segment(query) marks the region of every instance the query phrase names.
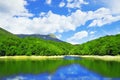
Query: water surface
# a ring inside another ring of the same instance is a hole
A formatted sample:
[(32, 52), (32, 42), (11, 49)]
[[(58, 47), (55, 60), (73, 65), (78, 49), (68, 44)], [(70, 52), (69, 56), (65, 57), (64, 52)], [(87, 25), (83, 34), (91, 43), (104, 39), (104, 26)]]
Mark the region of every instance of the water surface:
[(59, 59), (41, 60), (0, 60), (0, 80), (120, 80), (120, 63), (118, 62), (109, 61), (105, 61), (90, 59), (85, 59), (68, 57), (68, 56), (63, 59)]

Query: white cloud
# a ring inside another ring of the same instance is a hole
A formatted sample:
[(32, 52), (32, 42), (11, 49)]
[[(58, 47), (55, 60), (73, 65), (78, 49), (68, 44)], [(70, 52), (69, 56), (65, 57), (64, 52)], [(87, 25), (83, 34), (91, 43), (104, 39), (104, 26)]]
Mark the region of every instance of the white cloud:
[[(0, 27), (5, 28), (5, 29), (10, 31), (13, 32), (17, 32), (18, 33), (22, 31), (25, 32), (27, 31), (27, 25), (28, 27), (27, 23), (31, 20), (28, 20), (30, 16), (33, 16), (33, 14), (29, 13), (27, 9), (25, 7), (27, 4), (28, 3), (24, 0), (10, 0), (12, 1), (6, 0), (2, 0), (4, 1), (0, 1)], [(14, 16), (21, 16), (21, 18), (17, 18)], [(22, 25), (20, 24), (24, 24), (24, 26)], [(23, 17), (25, 18), (22, 18)]]
[(114, 17), (110, 15), (105, 15), (107, 16), (103, 17), (103, 19), (97, 19), (93, 20), (93, 22), (89, 25), (90, 27), (97, 26), (101, 27), (102, 26), (106, 24), (111, 24), (109, 23), (115, 22), (120, 20), (120, 16)]
[[(0, 27), (1, 27), (13, 33), (17, 34), (26, 33), (28, 34), (33, 33), (46, 34), (53, 33), (57, 32), (60, 33), (72, 30), (73, 31), (77, 29), (75, 28), (82, 26), (80, 25), (85, 25), (87, 21), (92, 20), (92, 24), (91, 22), (89, 26), (101, 26), (110, 23), (120, 20), (120, 16), (113, 16), (110, 10), (105, 8), (101, 8), (95, 11), (92, 11), (84, 12), (80, 10), (75, 10), (77, 11), (73, 12), (68, 16), (56, 14), (51, 11), (47, 12), (48, 13), (42, 12), (41, 12), (39, 17), (35, 17), (32, 19), (28, 18), (34, 14), (29, 13), (29, 12), (25, 7), (27, 4), (28, 3), (24, 0), (10, 0), (12, 1), (6, 0), (2, 0), (4, 1), (0, 1)], [(13, 4), (14, 2), (14, 6)], [(70, 0), (69, 1), (70, 3)], [(16, 16), (18, 17), (15, 17)]]
[(87, 4), (89, 3), (83, 0), (67, 0), (67, 4), (66, 7), (71, 8), (81, 8), (82, 3), (83, 4)]
[(21, 76), (17, 76), (12, 78), (7, 78), (7, 80), (23, 80), (28, 78)]
[(115, 14), (120, 15), (120, 0), (102, 0), (107, 7), (108, 8), (112, 11), (112, 14)]
[(63, 2), (60, 2), (59, 7), (64, 7), (65, 6), (65, 2), (61, 1)]
[(15, 16), (32, 16), (32, 14), (28, 13), (28, 11), (25, 7), (27, 4), (28, 3), (24, 0), (10, 0), (12, 1), (7, 0), (4, 0), (0, 1), (0, 15), (5, 14), (3, 15), (13, 16), (17, 15)]
[(46, 4), (50, 5), (52, 2), (52, 0), (46, 0)]
[(88, 17), (87, 12), (82, 12), (81, 10), (77, 10), (77, 11), (71, 14), (70, 16), (72, 19), (72, 23), (76, 26), (80, 26), (85, 24), (88, 19)]
[(88, 32), (86, 31), (83, 31), (75, 33), (72, 37), (68, 38), (67, 41), (73, 44), (77, 44), (80, 40), (88, 36)]
[(41, 12), (39, 16), (42, 17), (43, 17), (47, 14), (45, 12)]
[[(84, 22), (86, 21), (82, 20), (86, 15), (86, 13), (82, 12), (79, 10), (77, 11), (74, 13), (73, 13), (69, 16), (67, 16), (55, 14), (51, 11), (50, 11), (47, 13), (42, 12), (40, 15), (40, 17), (36, 17), (32, 19), (30, 19), (27, 17), (12, 17), (10, 16), (3, 19), (0, 19), (1, 25), (2, 26), (10, 31), (14, 33), (35, 33), (46, 34), (58, 32), (60, 33), (71, 30), (75, 30), (79, 25), (83, 25), (86, 23)], [(6, 19), (7, 20), (7, 24), (3, 24), (6, 23)], [(77, 17), (78, 16), (80, 17)]]
[[(80, 25), (85, 25), (85, 23), (89, 20), (93, 20), (93, 22), (88, 26), (94, 26), (98, 25), (99, 26), (112, 22), (119, 20), (119, 17), (117, 17), (117, 18), (110, 15), (109, 10), (105, 9), (99, 9), (95, 11), (83, 12), (81, 10), (77, 10), (77, 11), (68, 16), (60, 15), (56, 14), (51, 11), (50, 11), (47, 13), (41, 12), (40, 17), (34, 17), (33, 19), (29, 19), (29, 17), (14, 17), (9, 15), (9, 16), (4, 15), (6, 14), (2, 14), (0, 17), (1, 17), (0, 22), (0, 26), (1, 26), (10, 31), (14, 33), (35, 33), (46, 34), (58, 32), (60, 33), (72, 30), (74, 31), (76, 28), (82, 26)], [(97, 21), (95, 20), (102, 20), (102, 22)], [(6, 21), (7, 19), (7, 23)]]
[(100, 26), (100, 27), (106, 24), (109, 24), (116, 21), (120, 20), (120, 15), (116, 16), (113, 16), (111, 11), (109, 9), (105, 8), (101, 8), (99, 9), (95, 11), (94, 11), (92, 16), (93, 20), (91, 24), (89, 25), (90, 27), (95, 26)]
[(97, 32), (95, 31), (90, 31), (90, 34), (95, 34)]

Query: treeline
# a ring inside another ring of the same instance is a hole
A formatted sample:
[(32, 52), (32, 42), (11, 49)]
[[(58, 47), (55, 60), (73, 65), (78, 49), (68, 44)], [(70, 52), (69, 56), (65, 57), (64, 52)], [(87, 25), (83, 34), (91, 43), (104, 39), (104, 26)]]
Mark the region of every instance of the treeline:
[(30, 37), (20, 38), (2, 29), (0, 29), (0, 56), (5, 56), (5, 55), (9, 56), (20, 55), (45, 55), (49, 56), (54, 55), (120, 55), (120, 34), (112, 36), (108, 36), (102, 37), (98, 39), (90, 41), (86, 43), (79, 45), (72, 45), (68, 43), (64, 42), (58, 42), (49, 40), (39, 39), (41, 38)]
[(79, 54), (84, 55), (120, 55), (120, 34), (116, 35), (114, 35), (102, 37), (98, 39), (90, 41), (80, 45), (77, 45), (73, 48), (75, 49), (72, 49), (70, 53), (76, 54), (79, 55)]
[(0, 43), (0, 55), (2, 56), (7, 55), (7, 56), (22, 55), (50, 55), (48, 56), (53, 55), (67, 55), (69, 52), (70, 48), (72, 48), (72, 45), (68, 43), (61, 42), (57, 42), (46, 40), (41, 39), (37, 38), (27, 37), (23, 39), (6, 38), (8, 39), (4, 40), (1, 40)]

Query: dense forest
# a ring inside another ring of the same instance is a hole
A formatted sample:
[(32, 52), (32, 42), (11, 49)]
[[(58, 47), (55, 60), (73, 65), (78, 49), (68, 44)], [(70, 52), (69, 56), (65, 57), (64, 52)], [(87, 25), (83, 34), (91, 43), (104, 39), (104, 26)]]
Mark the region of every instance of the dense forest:
[(41, 38), (33, 37), (27, 37), (21, 38), (1, 28), (0, 29), (0, 56), (6, 56), (23, 55), (29, 55), (27, 56), (34, 55), (45, 55), (49, 56), (54, 55), (120, 55), (120, 34), (108, 36), (102, 37), (98, 39), (93, 40), (82, 44), (77, 45), (73, 45), (69, 43), (65, 42), (59, 42), (50, 40), (46, 40)]

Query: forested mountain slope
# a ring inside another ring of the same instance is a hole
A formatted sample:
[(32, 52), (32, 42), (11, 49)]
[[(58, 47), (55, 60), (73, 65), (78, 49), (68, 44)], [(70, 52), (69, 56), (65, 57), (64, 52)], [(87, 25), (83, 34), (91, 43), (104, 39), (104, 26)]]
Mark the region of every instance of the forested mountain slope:
[(86, 55), (84, 54), (91, 55), (120, 55), (120, 34), (116, 34), (118, 35), (114, 35), (106, 36), (93, 40), (80, 45), (77, 45), (73, 48), (75, 49), (72, 49), (70, 53), (79, 54)]
[(12, 34), (8, 32), (3, 29), (0, 28), (0, 54), (1, 56), (8, 55), (8, 56), (11, 55), (61, 55), (68, 54), (70, 49), (72, 48), (72, 45), (68, 43), (64, 42), (60, 42), (49, 40), (42, 39), (40, 38), (30, 37), (20, 38), (15, 35)]
[(30, 37), (20, 38), (13, 34), (1, 28), (0, 29), (0, 56), (4, 56), (6, 55), (8, 56), (12, 55), (10, 56), (17, 55), (120, 55), (120, 34), (108, 36), (102, 37), (101, 38), (90, 41), (83, 44), (75, 45), (70, 44), (66, 42), (60, 42), (52, 40), (47, 40), (39, 38), (28, 36)]

